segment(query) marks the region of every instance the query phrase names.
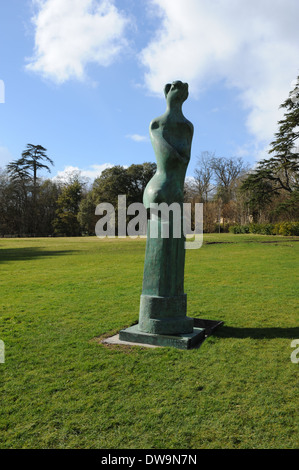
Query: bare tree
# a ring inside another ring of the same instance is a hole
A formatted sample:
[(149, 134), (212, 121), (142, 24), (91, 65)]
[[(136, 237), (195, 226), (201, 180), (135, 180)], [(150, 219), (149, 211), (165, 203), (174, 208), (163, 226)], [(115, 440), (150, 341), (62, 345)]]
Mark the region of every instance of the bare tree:
[(207, 202), (209, 193), (210, 193), (216, 188), (212, 183), (213, 174), (214, 174), (213, 166), (213, 162), (216, 157), (214, 153), (207, 151), (203, 151), (198, 159), (197, 165), (195, 169), (194, 183), (195, 189), (201, 201)]
[(204, 202), (204, 226), (211, 228), (216, 223), (220, 232), (222, 223), (225, 228), (225, 221), (238, 219), (241, 217), (239, 213), (239, 203), (237, 202), (238, 190), (242, 177), (248, 172), (248, 167), (245, 163), (242, 158), (234, 158), (216, 157), (214, 152), (204, 151), (198, 159), (192, 184), (187, 186), (187, 191), (192, 197), (192, 201)]
[(238, 179), (244, 174), (248, 171), (248, 166), (246, 165), (241, 157), (237, 158), (213, 157), (211, 163), (211, 167), (214, 174), (215, 181), (217, 188), (217, 193), (218, 197), (222, 199), (225, 204), (235, 197), (235, 191)]

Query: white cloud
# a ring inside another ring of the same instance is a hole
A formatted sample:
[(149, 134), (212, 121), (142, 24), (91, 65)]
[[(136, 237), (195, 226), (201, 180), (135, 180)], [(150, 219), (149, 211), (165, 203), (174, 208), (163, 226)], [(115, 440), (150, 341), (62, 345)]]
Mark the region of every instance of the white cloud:
[(132, 134), (134, 135), (127, 135), (126, 137), (134, 141), (135, 142), (148, 142), (149, 140), (150, 139), (146, 136), (137, 134)]
[(124, 33), (129, 20), (122, 15), (113, 4), (113, 0), (32, 0), (39, 9), (33, 19), (35, 27), (35, 51), (26, 68), (58, 83), (62, 83), (72, 78), (82, 80), (86, 77), (85, 67), (89, 63), (95, 63), (101, 66), (107, 66), (115, 59), (126, 44)]
[(78, 168), (80, 167), (70, 166), (66, 166), (63, 170), (58, 172), (56, 176), (52, 179), (67, 180), (68, 180), (71, 175), (74, 174), (80, 174), (80, 176), (93, 180), (101, 175), (101, 173), (106, 169), (115, 166), (109, 163), (105, 163), (101, 165), (91, 165), (87, 168), (83, 169)]
[(264, 144), (261, 142), (258, 143), (253, 141), (249, 141), (251, 142), (247, 142), (240, 146), (239, 145), (235, 146), (235, 148), (233, 154), (236, 157), (240, 157), (246, 159), (244, 160), (250, 159), (254, 156), (256, 161), (264, 160), (265, 159), (269, 158), (269, 153), (270, 147), (269, 143)]
[(235, 87), (238, 91), (242, 105), (248, 110), (247, 129), (252, 134), (255, 143), (263, 146), (272, 139), (282, 112), (278, 110), (280, 104), (286, 99), (291, 88), (291, 83), (299, 74), (298, 52), (299, 48), (299, 30), (298, 26), (299, 8), (299, 0), (151, 0), (152, 6), (157, 9), (160, 26), (154, 39), (141, 53), (140, 58), (147, 71), (145, 75), (145, 84), (151, 92), (161, 95), (165, 83), (178, 79), (190, 82), (190, 92), (198, 96), (202, 90), (212, 88), (218, 82), (223, 81), (227, 87)]

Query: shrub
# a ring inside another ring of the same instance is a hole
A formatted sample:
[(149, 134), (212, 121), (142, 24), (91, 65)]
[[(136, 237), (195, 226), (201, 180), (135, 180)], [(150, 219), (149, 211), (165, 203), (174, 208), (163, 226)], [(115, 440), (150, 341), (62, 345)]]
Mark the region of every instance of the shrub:
[(251, 224), (250, 225), (250, 233), (257, 234), (261, 233), (261, 232), (262, 225), (261, 224), (253, 223)]
[(274, 225), (269, 223), (270, 224), (266, 224), (262, 225), (261, 230), (261, 232), (259, 233), (266, 235), (272, 235), (274, 234), (273, 230), (274, 232)]
[(239, 225), (233, 225), (235, 226), (230, 226), (229, 228), (229, 232), (235, 234), (240, 234), (241, 232), (241, 226)]
[(220, 227), (220, 232), (219, 231), (219, 225), (218, 223), (214, 225), (214, 229), (213, 233), (224, 233), (229, 233), (230, 228), (229, 224), (223, 224), (225, 225), (221, 224)]
[(276, 231), (278, 228), (278, 232), (280, 235), (287, 236), (299, 236), (299, 222), (284, 222), (280, 224), (279, 223), (279, 227), (275, 227)]
[(265, 224), (261, 224), (253, 223), (249, 225), (235, 225), (229, 227), (229, 232), (235, 234), (243, 234), (250, 233), (254, 234), (271, 235), (295, 236), (299, 236), (299, 222), (281, 222), (283, 223), (271, 224), (272, 223)]
[(273, 233), (274, 235), (278, 235), (280, 234), (279, 232), (281, 224), (282, 223), (278, 223), (274, 225)]
[(250, 227), (247, 225), (243, 225), (242, 227), (241, 225), (241, 230), (240, 234), (241, 233), (245, 234), (250, 233)]
[(256, 234), (271, 235), (275, 234), (274, 231), (274, 225), (269, 223), (267, 224), (251, 224), (250, 227), (250, 233)]

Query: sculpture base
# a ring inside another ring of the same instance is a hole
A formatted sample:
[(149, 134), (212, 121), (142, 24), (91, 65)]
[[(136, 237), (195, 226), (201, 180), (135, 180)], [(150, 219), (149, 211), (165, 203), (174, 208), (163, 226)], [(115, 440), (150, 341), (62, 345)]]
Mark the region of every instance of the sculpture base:
[(140, 331), (151, 334), (160, 335), (175, 335), (188, 334), (192, 333), (194, 325), (194, 319), (186, 316), (187, 306), (187, 298), (186, 294), (168, 297), (162, 296), (146, 295), (142, 294), (140, 300), (139, 323), (139, 327)]
[(140, 332), (138, 324), (133, 326), (119, 332), (119, 340), (136, 343), (148, 344), (157, 346), (172, 347), (185, 350), (195, 348), (205, 337), (205, 329), (201, 328), (194, 328), (192, 333), (187, 334), (173, 335), (165, 335)]

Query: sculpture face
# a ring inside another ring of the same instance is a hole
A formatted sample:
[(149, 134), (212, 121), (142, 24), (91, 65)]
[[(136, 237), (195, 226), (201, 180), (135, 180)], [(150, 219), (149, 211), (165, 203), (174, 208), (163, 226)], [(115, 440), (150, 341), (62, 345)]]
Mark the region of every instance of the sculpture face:
[(188, 84), (180, 81), (175, 81), (171, 84), (167, 84), (164, 89), (164, 91), (167, 103), (170, 105), (177, 102), (182, 103), (188, 98)]

